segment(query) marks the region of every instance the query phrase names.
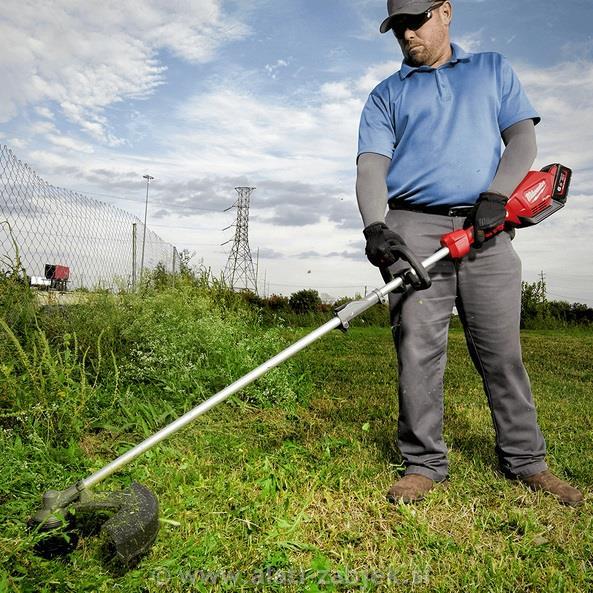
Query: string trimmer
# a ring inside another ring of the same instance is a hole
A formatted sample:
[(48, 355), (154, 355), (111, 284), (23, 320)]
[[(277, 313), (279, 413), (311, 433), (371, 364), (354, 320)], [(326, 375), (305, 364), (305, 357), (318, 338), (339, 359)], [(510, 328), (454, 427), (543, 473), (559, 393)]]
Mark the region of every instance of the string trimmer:
[[(98, 494), (91, 491), (94, 486), (169, 436), (175, 433), (200, 416), (335, 328), (346, 330), (351, 320), (382, 300), (392, 291), (410, 286), (418, 290), (429, 288), (431, 282), (427, 270), (439, 261), (447, 257), (458, 259), (468, 254), (473, 243), (473, 227), (445, 234), (441, 240), (441, 249), (420, 263), (410, 250), (400, 245), (394, 249), (398, 256), (409, 264), (410, 268), (388, 281), (382, 288), (375, 289), (362, 300), (351, 302), (337, 309), (334, 318), (287, 348), (125, 453), (101, 469), (61, 491), (49, 490), (43, 496), (42, 507), (31, 520), (32, 525), (43, 531), (58, 530), (66, 524), (70, 530), (66, 540), (51, 536), (42, 541), (40, 551), (46, 553), (69, 551), (76, 546), (76, 519), (83, 514), (88, 522), (89, 514), (98, 513), (103, 517), (107, 511), (113, 514), (102, 526), (103, 537), (120, 560), (128, 564), (148, 550), (156, 537), (159, 525), (157, 498), (148, 488), (136, 483), (123, 492)], [(486, 235), (487, 239), (507, 228), (532, 226), (539, 223), (562, 208), (566, 201), (572, 170), (555, 163), (537, 172), (530, 172), (515, 191), (506, 204), (506, 223)]]

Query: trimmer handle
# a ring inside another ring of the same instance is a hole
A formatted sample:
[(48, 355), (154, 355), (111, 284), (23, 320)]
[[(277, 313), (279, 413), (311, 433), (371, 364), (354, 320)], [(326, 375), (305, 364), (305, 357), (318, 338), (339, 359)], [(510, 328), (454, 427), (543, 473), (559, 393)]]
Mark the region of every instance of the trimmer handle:
[[(427, 270), (424, 267), (420, 261), (408, 247), (402, 244), (392, 247), (392, 252), (394, 256), (398, 256), (410, 264), (411, 268), (400, 274), (405, 284), (410, 284), (416, 290), (424, 290), (430, 288), (431, 284), (431, 280)], [(380, 268), (381, 273), (384, 281), (389, 284), (395, 278), (388, 268)]]

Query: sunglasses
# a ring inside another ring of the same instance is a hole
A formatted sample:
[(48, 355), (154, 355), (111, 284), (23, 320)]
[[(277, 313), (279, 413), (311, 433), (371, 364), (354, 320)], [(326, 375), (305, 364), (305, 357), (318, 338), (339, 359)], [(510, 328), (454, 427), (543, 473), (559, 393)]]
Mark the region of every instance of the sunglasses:
[(415, 31), (422, 27), (432, 16), (433, 10), (441, 6), (445, 2), (439, 2), (425, 12), (418, 14), (409, 14), (398, 16), (397, 18), (393, 19), (391, 27), (395, 36), (400, 39), (404, 37), (406, 30), (410, 30)]

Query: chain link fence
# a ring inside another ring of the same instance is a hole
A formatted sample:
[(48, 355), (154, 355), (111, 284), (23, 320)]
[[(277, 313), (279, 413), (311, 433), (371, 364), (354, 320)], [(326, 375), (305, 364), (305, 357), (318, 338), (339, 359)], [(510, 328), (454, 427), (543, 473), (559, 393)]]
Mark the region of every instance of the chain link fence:
[[(68, 289), (85, 288), (133, 288), (141, 277), (140, 267), (144, 226), (140, 219), (118, 208), (91, 198), (83, 194), (50, 185), (42, 179), (26, 164), (20, 161), (6, 145), (0, 145), (0, 269), (7, 272), (16, 262), (18, 249), (21, 264), (29, 277), (46, 277), (46, 266), (69, 267)], [(144, 270), (151, 270), (161, 263), (167, 271), (174, 273), (179, 270), (179, 256), (174, 246), (163, 240), (147, 227), (144, 251)]]

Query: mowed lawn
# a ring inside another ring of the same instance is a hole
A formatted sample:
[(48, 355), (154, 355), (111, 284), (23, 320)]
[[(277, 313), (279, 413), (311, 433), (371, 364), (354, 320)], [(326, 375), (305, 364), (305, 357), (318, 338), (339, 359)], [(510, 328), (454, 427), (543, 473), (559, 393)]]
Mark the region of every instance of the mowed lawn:
[[(516, 482), (508, 481), (497, 471), (492, 423), (481, 383), (468, 357), (462, 331), (451, 330), (446, 384), (445, 437), (450, 450), (450, 480), (448, 488), (435, 490), (424, 502), (413, 506), (387, 504), (384, 494), (402, 468), (396, 446), (396, 373), (389, 328), (353, 328), (346, 334), (334, 332), (298, 355), (297, 371), (310, 374), (315, 388), (306, 406), (256, 408), (242, 403), (240, 397), (219, 406), (187, 429), (142, 457), (105, 487), (115, 488), (135, 478), (158, 494), (163, 524), (155, 547), (139, 565), (123, 575), (103, 563), (97, 537), (85, 538), (67, 562), (33, 557), (22, 525), (37, 502), (32, 492), (48, 486), (38, 483), (21, 496), (21, 502), (5, 505), (14, 515), (2, 518), (10, 534), (2, 536), (0, 553), (10, 555), (10, 565), (0, 581), (0, 591), (278, 591), (559, 592), (593, 591), (593, 333), (570, 331), (535, 331), (523, 333), (523, 349), (548, 450), (550, 468), (584, 490), (587, 502), (576, 510), (561, 506), (551, 497), (532, 492)], [(79, 445), (95, 470), (130, 445), (114, 435), (109, 439), (91, 434)], [(83, 477), (73, 460), (63, 472), (64, 480)], [(286, 330), (287, 345), (308, 330)], [(36, 468), (29, 467), (33, 482)]]

